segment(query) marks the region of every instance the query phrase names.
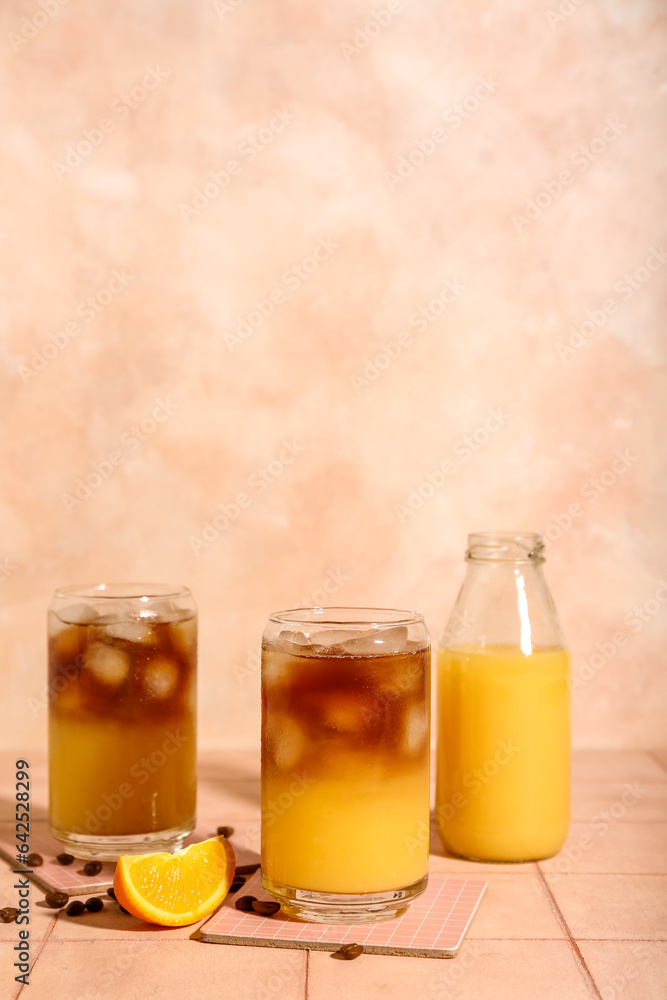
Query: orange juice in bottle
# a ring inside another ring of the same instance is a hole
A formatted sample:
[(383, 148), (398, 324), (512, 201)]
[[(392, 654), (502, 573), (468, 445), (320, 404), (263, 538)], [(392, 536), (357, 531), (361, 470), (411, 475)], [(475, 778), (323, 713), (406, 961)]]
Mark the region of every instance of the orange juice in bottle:
[(561, 849), (569, 828), (570, 773), (570, 662), (557, 613), (542, 574), (543, 547), (539, 534), (485, 534), (469, 535), (468, 572), (438, 652), (436, 825), (444, 846), (451, 853), (474, 860), (518, 862), (551, 857)]

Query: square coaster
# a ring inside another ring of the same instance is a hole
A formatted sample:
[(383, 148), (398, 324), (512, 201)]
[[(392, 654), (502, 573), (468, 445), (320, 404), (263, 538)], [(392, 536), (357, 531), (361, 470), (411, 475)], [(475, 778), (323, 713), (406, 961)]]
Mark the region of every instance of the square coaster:
[(482, 881), (430, 875), (426, 891), (411, 903), (405, 914), (392, 920), (360, 925), (328, 925), (298, 921), (281, 913), (268, 917), (236, 910), (233, 902), (241, 895), (252, 895), (261, 900), (275, 899), (261, 886), (261, 873), (257, 872), (249, 878), (243, 888), (233, 896), (228, 896), (220, 908), (200, 929), (201, 940), (214, 943), (335, 951), (344, 943), (358, 943), (369, 953), (441, 958), (454, 957), (458, 952), (471, 924), (488, 883)]
[[(112, 887), (116, 863), (103, 861), (101, 870), (96, 876), (87, 876), (83, 870), (86, 860), (77, 859), (68, 866), (62, 866), (56, 860), (56, 856), (65, 851), (64, 845), (50, 835), (47, 822), (34, 822), (30, 824), (29, 844), (31, 853), (38, 853), (43, 859), (43, 864), (37, 868), (30, 869), (24, 864), (18, 863), (15, 835), (15, 823), (3, 821), (0, 825), (0, 856), (10, 864), (13, 870), (30, 871), (29, 877), (46, 892), (54, 890), (63, 890), (71, 896), (98, 893)], [(259, 866), (260, 858), (256, 852), (234, 845), (234, 839), (229, 838), (236, 856), (237, 871), (243, 872), (244, 867), (251, 870)], [(215, 825), (200, 824), (184, 841), (184, 846), (215, 836)]]

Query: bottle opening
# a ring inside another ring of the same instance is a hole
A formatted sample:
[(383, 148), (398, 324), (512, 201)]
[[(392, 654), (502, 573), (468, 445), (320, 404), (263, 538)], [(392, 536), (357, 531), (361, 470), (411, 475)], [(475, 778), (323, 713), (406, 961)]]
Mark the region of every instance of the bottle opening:
[(541, 534), (532, 532), (479, 532), (468, 535), (468, 548), (466, 552), (466, 560), (492, 561), (525, 562), (538, 563), (544, 561), (544, 544)]

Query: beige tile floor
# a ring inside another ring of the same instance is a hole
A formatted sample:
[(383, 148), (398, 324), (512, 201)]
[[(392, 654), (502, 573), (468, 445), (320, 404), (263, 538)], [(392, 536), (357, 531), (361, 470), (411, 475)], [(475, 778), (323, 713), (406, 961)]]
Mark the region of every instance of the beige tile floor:
[[(512, 866), (471, 864), (445, 856), (435, 843), (431, 870), (453, 875), (463, 873), (486, 879), (490, 886), (459, 956), (454, 961), (368, 955), (351, 962), (336, 961), (328, 953), (206, 944), (198, 940), (198, 926), (173, 930), (153, 928), (108, 906), (103, 913), (72, 919), (45, 908), (39, 888), (33, 891), (31, 919), (32, 965), (29, 988), (13, 982), (17, 925), (0, 924), (0, 1000), (130, 1000), (152, 997), (180, 1000), (232, 997), (236, 1000), (381, 1000), (416, 998), (423, 1000), (661, 1000), (667, 999), (667, 752), (584, 751), (574, 754), (573, 821), (569, 839), (559, 857), (544, 863)], [(200, 769), (199, 817), (212, 825), (234, 825), (238, 841), (259, 847), (259, 762), (256, 753), (219, 753), (203, 754)], [(15, 755), (0, 752), (0, 819), (11, 819), (14, 810), (12, 774)], [(44, 754), (31, 754), (33, 816), (46, 816), (46, 768)], [(0, 905), (14, 905), (16, 894), (10, 869), (0, 861)]]

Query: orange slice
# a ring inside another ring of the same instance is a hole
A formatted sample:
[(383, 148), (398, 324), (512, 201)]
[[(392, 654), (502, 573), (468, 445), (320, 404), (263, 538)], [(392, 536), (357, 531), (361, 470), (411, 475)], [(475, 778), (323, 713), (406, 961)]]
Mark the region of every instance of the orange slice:
[(173, 854), (164, 853), (122, 856), (117, 861), (113, 887), (118, 902), (133, 915), (146, 921), (166, 926), (186, 926), (211, 913), (227, 895), (235, 870), (235, 855), (229, 841), (221, 836), (194, 844)]

